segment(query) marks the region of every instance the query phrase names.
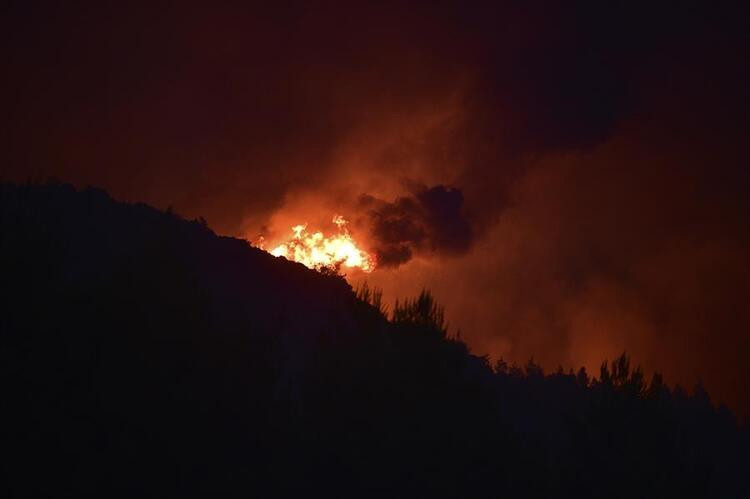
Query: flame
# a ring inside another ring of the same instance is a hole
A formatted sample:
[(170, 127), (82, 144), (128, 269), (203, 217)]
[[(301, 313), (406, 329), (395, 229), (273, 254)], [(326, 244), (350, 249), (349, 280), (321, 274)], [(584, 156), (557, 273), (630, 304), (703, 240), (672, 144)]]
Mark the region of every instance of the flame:
[(293, 235), (290, 240), (273, 248), (270, 253), (275, 256), (283, 256), (289, 260), (301, 263), (310, 268), (318, 268), (323, 267), (336, 268), (342, 265), (349, 268), (358, 268), (365, 272), (371, 272), (375, 267), (375, 260), (374, 256), (359, 248), (347, 229), (348, 222), (340, 215), (335, 215), (331, 221), (338, 227), (338, 233), (326, 238), (320, 230), (312, 233), (307, 232), (307, 224), (300, 224), (291, 228)]

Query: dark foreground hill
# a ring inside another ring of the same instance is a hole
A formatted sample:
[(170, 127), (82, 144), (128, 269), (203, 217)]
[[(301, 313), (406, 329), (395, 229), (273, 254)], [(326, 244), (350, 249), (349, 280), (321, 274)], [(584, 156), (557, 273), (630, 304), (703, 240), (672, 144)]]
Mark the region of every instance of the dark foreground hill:
[(658, 376), (647, 382), (623, 355), (591, 380), (585, 372), (545, 375), (531, 362), (524, 369), (489, 364), (446, 335), (439, 309), (427, 294), (401, 305), (386, 319), (371, 293), (354, 294), (345, 281), (273, 257), (239, 240), (215, 236), (201, 221), (187, 221), (145, 206), (116, 203), (98, 189), (79, 192), (66, 185), (23, 186), (1, 185), (0, 190), (0, 370), (2, 478), (3, 497), (79, 497), (83, 496), (392, 497), (748, 497), (749, 437), (726, 409), (716, 410), (700, 388), (691, 394), (665, 387)]

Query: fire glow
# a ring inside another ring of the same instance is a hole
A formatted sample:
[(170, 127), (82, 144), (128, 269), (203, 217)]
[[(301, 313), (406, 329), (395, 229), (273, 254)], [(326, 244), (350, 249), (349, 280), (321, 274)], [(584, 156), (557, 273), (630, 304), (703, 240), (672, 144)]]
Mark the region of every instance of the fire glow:
[(274, 256), (282, 256), (289, 260), (297, 262), (314, 269), (322, 267), (335, 268), (342, 266), (349, 268), (357, 268), (369, 273), (375, 268), (376, 262), (374, 256), (365, 251), (358, 246), (349, 232), (347, 226), (348, 222), (341, 215), (335, 215), (332, 221), (338, 228), (338, 233), (327, 237), (320, 231), (311, 233), (307, 232), (307, 224), (302, 224), (292, 227), (292, 238), (269, 251)]

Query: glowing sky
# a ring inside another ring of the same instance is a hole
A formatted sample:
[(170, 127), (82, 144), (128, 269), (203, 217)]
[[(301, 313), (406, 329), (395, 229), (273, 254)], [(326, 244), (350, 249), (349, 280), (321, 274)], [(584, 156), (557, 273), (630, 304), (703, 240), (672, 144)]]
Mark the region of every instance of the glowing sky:
[(333, 229), (331, 216), (342, 213), (350, 222), (350, 229), (383, 263), (367, 277), (391, 300), (429, 288), (446, 307), (447, 317), (474, 351), (522, 363), (532, 356), (548, 369), (585, 364), (591, 369), (625, 349), (648, 369), (661, 368), (668, 381), (690, 385), (702, 378), (714, 396), (737, 407), (750, 407), (747, 379), (750, 374), (750, 179), (746, 156), (749, 75), (746, 16), (707, 6), (672, 9), (633, 1), (616, 8), (599, 2), (522, 2), (498, 7), (495, 2), (412, 2), (386, 7), (306, 2), (278, 7), (211, 7), (183, 2), (168, 6), (92, 5), (29, 6), (25, 2), (7, 9), (3, 58), (8, 68), (1, 84), (6, 129), (1, 172), (2, 179), (56, 179), (103, 187), (118, 199), (142, 201), (192, 217), (203, 216), (217, 232), (252, 239), (260, 234), (278, 243), (297, 224), (307, 223), (310, 231)]

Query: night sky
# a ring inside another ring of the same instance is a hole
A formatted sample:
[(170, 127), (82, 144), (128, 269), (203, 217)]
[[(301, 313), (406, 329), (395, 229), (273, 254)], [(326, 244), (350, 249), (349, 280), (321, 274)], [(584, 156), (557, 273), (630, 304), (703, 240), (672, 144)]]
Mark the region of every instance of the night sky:
[[(750, 109), (749, 25), (745, 13), (718, 4), (682, 2), (666, 8), (651, 2), (432, 2), (354, 4), (350, 2), (200, 4), (20, 2), (2, 7), (2, 151), (0, 180), (56, 180), (104, 188), (119, 200), (143, 202), (190, 217), (203, 216), (216, 232), (250, 239), (280, 237), (299, 222), (328, 229), (333, 213), (349, 218), (353, 235), (378, 256), (379, 268), (365, 277), (391, 299), (413, 295), (427, 286), (446, 307), (447, 318), (474, 352), (524, 364), (530, 357), (546, 368), (587, 366), (594, 374), (602, 360), (626, 351), (648, 371), (661, 369), (668, 382), (690, 386), (702, 379), (714, 399), (750, 413), (750, 179), (747, 156)], [(366, 276), (349, 275), (353, 284)]]

